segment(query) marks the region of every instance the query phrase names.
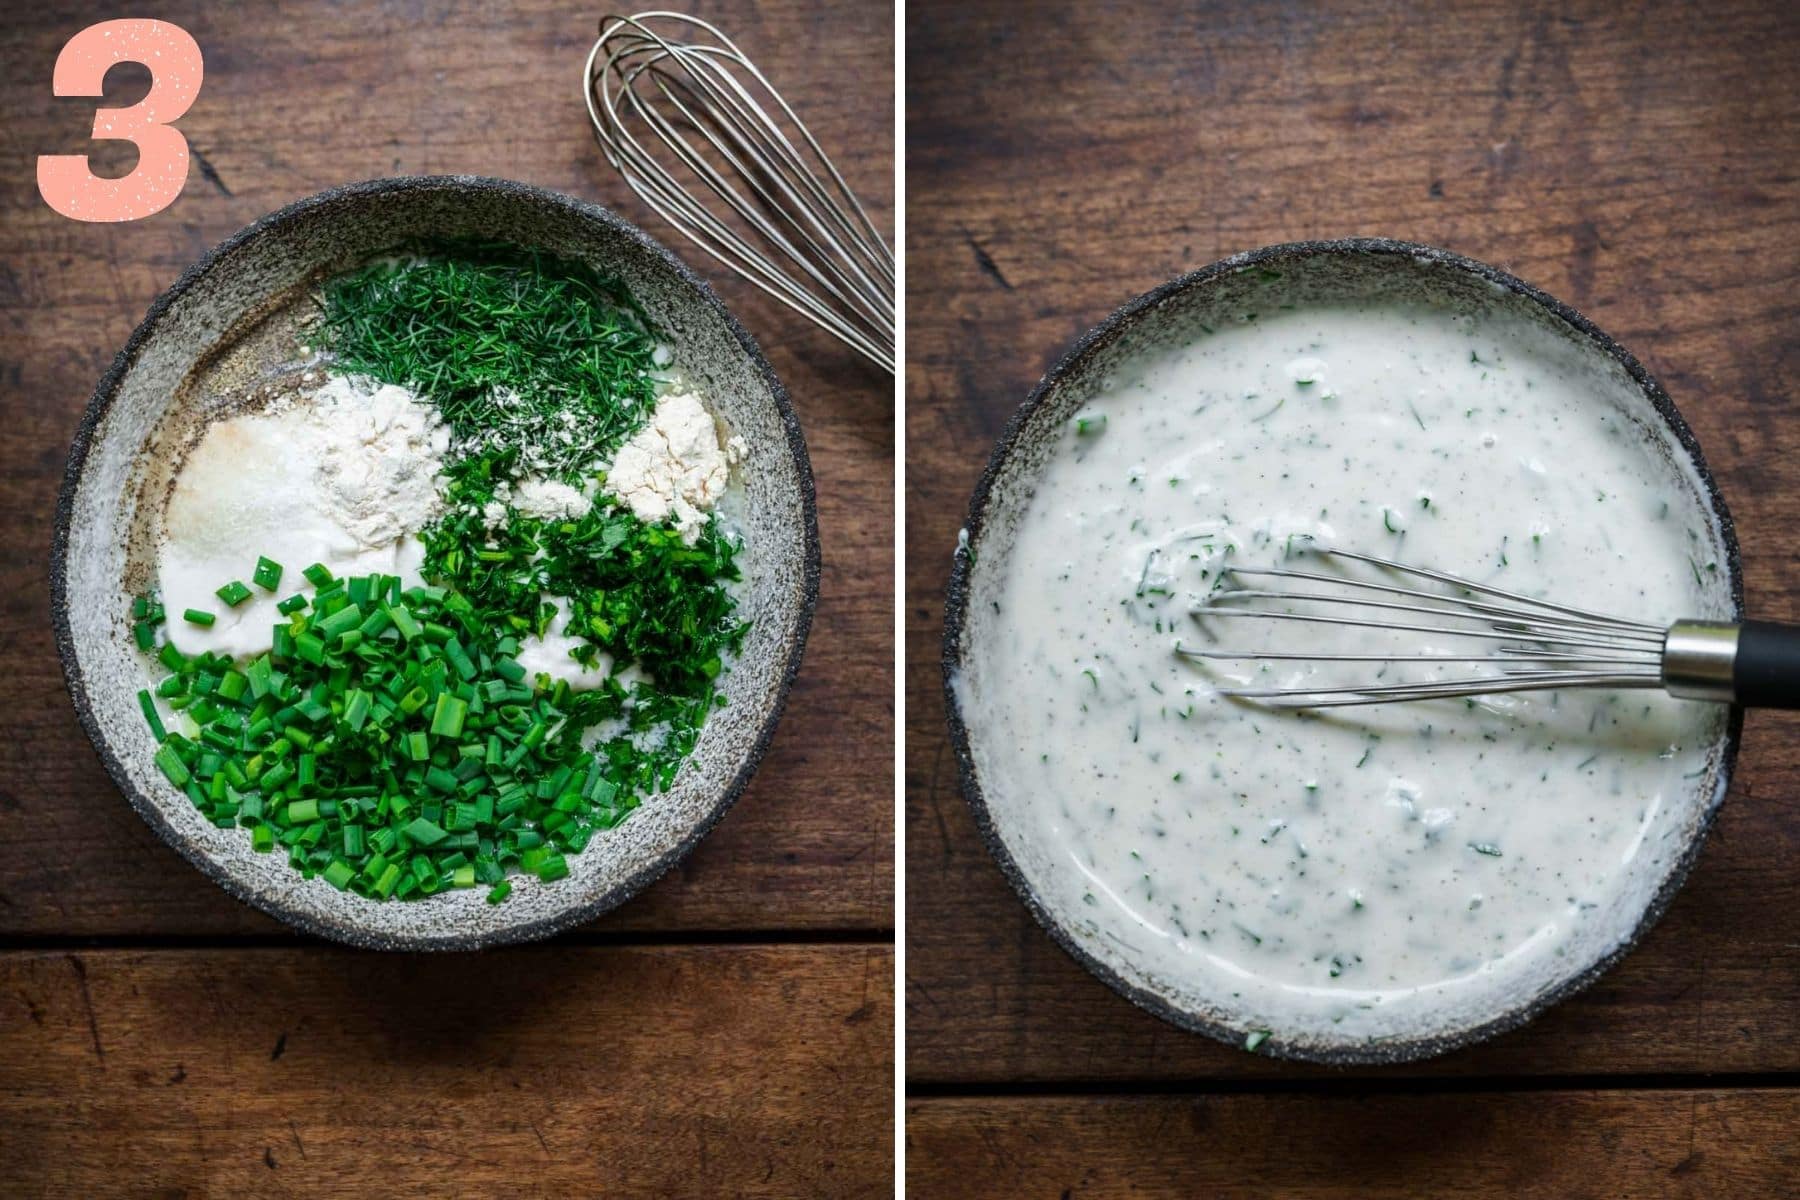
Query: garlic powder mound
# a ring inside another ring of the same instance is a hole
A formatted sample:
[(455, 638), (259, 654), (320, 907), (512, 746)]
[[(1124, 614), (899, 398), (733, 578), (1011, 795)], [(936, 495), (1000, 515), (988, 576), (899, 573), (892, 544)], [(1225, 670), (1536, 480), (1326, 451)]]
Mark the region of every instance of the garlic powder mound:
[(649, 422), (618, 450), (607, 474), (606, 488), (645, 522), (657, 524), (673, 517), (684, 540), (693, 544), (728, 486), (731, 466), (743, 457), (744, 447), (741, 438), (723, 439), (716, 421), (693, 392), (675, 391), (662, 395)]

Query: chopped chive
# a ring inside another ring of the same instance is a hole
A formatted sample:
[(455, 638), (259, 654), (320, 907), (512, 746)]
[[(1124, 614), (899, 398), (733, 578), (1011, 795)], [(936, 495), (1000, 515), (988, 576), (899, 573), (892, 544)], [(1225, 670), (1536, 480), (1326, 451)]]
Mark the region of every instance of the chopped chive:
[(323, 664), (325, 652), (325, 642), (318, 636), (310, 632), (300, 634), (293, 639), (295, 653), (303, 660), (316, 665)]
[(159, 742), (165, 741), (167, 732), (161, 720), (150, 691), (145, 689), (139, 691), (138, 698), (141, 710), (155, 738)]
[(360, 731), (366, 722), (372, 708), (371, 696), (361, 688), (354, 688), (347, 694), (342, 720), (353, 730)]
[(356, 628), (361, 623), (362, 615), (356, 605), (350, 604), (316, 623), (314, 627), (320, 637), (328, 641), (337, 639)]
[(154, 756), (155, 763), (172, 784), (178, 788), (184, 787), (192, 777), (190, 770), (173, 744), (165, 741), (159, 748)]
[(216, 590), (215, 594), (228, 607), (234, 608), (252, 596), (250, 589), (240, 581), (235, 580)]
[(404, 604), (396, 604), (388, 606), (383, 610), (403, 637), (409, 642), (420, 637), (424, 629)]
[(469, 706), (466, 702), (447, 692), (439, 694), (431, 724), (430, 732), (433, 736), (456, 738), (461, 736)]
[(302, 570), (302, 575), (317, 588), (324, 588), (334, 581), (334, 577), (328, 568), (321, 563), (315, 562)]
[(403, 831), (415, 844), (429, 848), (444, 840), (447, 835), (445, 830), (423, 817), (414, 819), (404, 827)]
[(401, 876), (401, 866), (397, 863), (389, 863), (380, 874), (372, 889), (374, 893), (384, 899), (393, 894)]
[(249, 687), (249, 681), (247, 676), (235, 670), (227, 672), (221, 679), (216, 690), (218, 695), (227, 700), (235, 701), (241, 698)]
[(202, 627), (209, 627), (215, 624), (216, 615), (208, 611), (191, 608), (186, 608), (183, 614), (184, 620), (191, 624)]

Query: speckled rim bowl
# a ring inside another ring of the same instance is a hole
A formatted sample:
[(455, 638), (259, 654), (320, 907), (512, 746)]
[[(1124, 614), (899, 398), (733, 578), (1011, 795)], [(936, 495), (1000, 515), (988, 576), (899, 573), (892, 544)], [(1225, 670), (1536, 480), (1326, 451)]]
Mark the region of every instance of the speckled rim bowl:
[[(1176, 1025), (1241, 1048), (1252, 1028), (1242, 1020), (1137, 968), (1126, 953), (1079, 934), (1073, 917), (1059, 912), (1022, 866), (987, 799), (957, 690), (974, 609), (993, 591), (1009, 542), (1009, 527), (1027, 506), (1038, 472), (1056, 445), (1056, 434), (1105, 368), (1154, 338), (1160, 320), (1274, 306), (1276, 290), (1290, 299), (1389, 296), (1503, 306), (1532, 320), (1588, 353), (1595, 368), (1632, 402), (1648, 429), (1658, 421), (1670, 456), (1686, 454), (1701, 494), (1696, 497), (1714, 518), (1713, 537), (1728, 568), (1729, 605), (1742, 614), (1741, 564), (1731, 518), (1692, 434), (1665, 392), (1630, 354), (1570, 307), (1498, 269), (1439, 249), (1396, 241), (1362, 238), (1277, 245), (1230, 257), (1170, 282), (1130, 302), (1080, 338), (1040, 382), (1002, 434), (971, 501), (964, 544), (958, 549), (949, 581), (943, 655), (949, 724), (966, 799), (989, 850), (1034, 917), (1066, 952), (1115, 990), (1146, 1010)], [(1274, 1035), (1260, 1052), (1328, 1065), (1397, 1063), (1441, 1054), (1520, 1026), (1549, 1006), (1587, 986), (1620, 959), (1657, 920), (1687, 875), (1726, 791), (1741, 735), (1742, 712), (1733, 708), (1711, 756), (1711, 777), (1697, 812), (1674, 836), (1680, 852), (1634, 923), (1618, 922), (1617, 942), (1593, 961), (1481, 1019), (1445, 1020), (1374, 1041)]]
[[(76, 434), (58, 504), (52, 565), (53, 617), (58, 646), (76, 712), (115, 783), (157, 834), (232, 895), (306, 931), (359, 946), (386, 949), (468, 949), (545, 937), (602, 914), (638, 892), (686, 855), (741, 794), (765, 750), (800, 660), (818, 594), (819, 554), (812, 475), (802, 435), (788, 397), (755, 343), (701, 279), (657, 242), (604, 208), (529, 185), (477, 176), (389, 178), (333, 188), (262, 218), (206, 255), (157, 299), (101, 381)], [(180, 384), (206, 357), (278, 298), (412, 239), (474, 237), (541, 249), (619, 274), (673, 348), (675, 362), (748, 446), (740, 521), (745, 531), (743, 612), (753, 623), (741, 659), (722, 681), (729, 705), (713, 713), (672, 788), (570, 858), (571, 876), (552, 885), (521, 877), (506, 903), (489, 906), (483, 889), (458, 890), (415, 902), (377, 903), (298, 875), (280, 854), (256, 855), (244, 830), (215, 829), (152, 765), (154, 746), (135, 699), (153, 675), (130, 635), (124, 573), (140, 455)]]

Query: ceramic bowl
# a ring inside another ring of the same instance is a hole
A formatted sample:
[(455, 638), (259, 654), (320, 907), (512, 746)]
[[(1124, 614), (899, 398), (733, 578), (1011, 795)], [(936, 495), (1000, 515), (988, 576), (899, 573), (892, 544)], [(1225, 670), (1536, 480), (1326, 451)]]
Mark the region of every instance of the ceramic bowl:
[[(1494, 267), (1429, 247), (1376, 238), (1279, 245), (1232, 257), (1175, 280), (1130, 302), (1080, 339), (1040, 382), (1000, 439), (975, 493), (949, 585), (943, 657), (950, 726), (965, 795), (983, 837), (1005, 875), (1040, 924), (1078, 962), (1136, 1004), (1177, 1025), (1242, 1047), (1255, 1025), (1239, 1008), (1191, 981), (1159, 975), (1071, 908), (1066, 889), (1052, 887), (1056, 862), (1013, 815), (1038, 798), (1019, 797), (983, 772), (983, 741), (1009, 732), (984, 729), (963, 702), (961, 677), (986, 631), (997, 629), (1003, 604), (1008, 550), (1066, 422), (1119, 363), (1200, 323), (1219, 328), (1242, 313), (1319, 303), (1398, 303), (1447, 307), (1458, 312), (1498, 309), (1520, 317), (1567, 344), (1591, 373), (1598, 402), (1615, 404), (1690, 481), (1694, 510), (1710, 516), (1710, 548), (1729, 573), (1715, 584), (1717, 606), (1742, 614), (1741, 565), (1730, 516), (1690, 431), (1663, 390), (1628, 352), (1566, 305)], [(1398, 1062), (1439, 1054), (1521, 1025), (1550, 1005), (1584, 988), (1623, 956), (1664, 911), (1700, 850), (1708, 826), (1726, 793), (1742, 727), (1740, 711), (1723, 720), (1694, 806), (1667, 835), (1676, 852), (1649, 866), (1601, 929), (1533, 986), (1451, 1012), (1434, 1009), (1377, 1038), (1339, 1039), (1324, 1031), (1277, 1031), (1262, 1052), (1337, 1064)]]
[[(66, 678), (79, 718), (118, 788), (159, 835), (232, 895), (304, 930), (361, 946), (389, 949), (474, 948), (547, 936), (606, 912), (645, 887), (689, 852), (743, 791), (768, 743), (800, 658), (816, 600), (819, 560), (812, 477), (804, 442), (788, 397), (758, 347), (705, 283), (657, 242), (604, 208), (516, 182), (459, 176), (385, 179), (331, 189), (258, 220), (193, 265), (153, 304), (98, 386), (71, 449), (55, 525), (52, 614)], [(748, 448), (741, 519), (746, 538), (742, 611), (753, 622), (740, 663), (722, 680), (730, 704), (712, 715), (673, 786), (570, 860), (572, 875), (551, 885), (520, 877), (506, 903), (489, 906), (482, 888), (443, 893), (417, 902), (374, 902), (294, 872), (281, 854), (254, 854), (245, 830), (214, 828), (151, 762), (155, 745), (137, 706), (137, 691), (153, 681), (154, 665), (135, 649), (128, 621), (127, 546), (135, 527), (137, 496), (155, 431), (198, 400), (183, 383), (286, 297), (407, 242), (458, 237), (499, 241), (589, 263), (621, 277), (672, 348), (675, 362)]]

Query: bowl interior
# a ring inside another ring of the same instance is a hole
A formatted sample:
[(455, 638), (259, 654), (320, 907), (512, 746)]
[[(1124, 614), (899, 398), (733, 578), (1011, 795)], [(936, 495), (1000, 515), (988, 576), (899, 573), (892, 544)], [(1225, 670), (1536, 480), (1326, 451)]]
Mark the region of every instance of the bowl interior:
[[(1729, 569), (1708, 583), (1708, 605), (1714, 614), (1741, 613), (1739, 565), (1730, 520), (1687, 429), (1662, 391), (1632, 358), (1573, 311), (1499, 271), (1429, 248), (1381, 240), (1277, 246), (1224, 261), (1139, 298), (1082, 339), (1047, 376), (1004, 434), (972, 503), (966, 546), (957, 555), (946, 622), (945, 665), (952, 730), (965, 792), (991, 850), (1030, 910), (1065, 949), (1115, 989), (1164, 1018), (1240, 1046), (1256, 1024), (1246, 1007), (1191, 980), (1160, 974), (1115, 939), (1105, 936), (1076, 901), (1081, 889), (1060, 886), (1059, 854), (1035, 838), (1024, 809), (1039, 802), (988, 765), (1008, 731), (984, 728), (969, 689), (980, 687), (979, 647), (1002, 628), (1009, 547), (1029, 513), (1045, 466), (1060, 449), (1067, 422), (1130, 359), (1191, 337), (1196, 323), (1219, 329), (1251, 312), (1337, 303), (1426, 306), (1452, 313), (1500, 313), (1542, 332), (1547, 353), (1578, 364), (1595, 400), (1623, 414), (1668, 466), (1675, 501)], [(1522, 1022), (1606, 969), (1652, 923), (1683, 878), (1726, 788), (1740, 717), (1720, 714), (1705, 777), (1696, 781), (1693, 804), (1673, 805), (1660, 835), (1676, 853), (1637, 860), (1640, 876), (1550, 976), (1532, 979), (1516, 993), (1467, 1005), (1405, 1012), (1378, 1037), (1334, 1035), (1330, 1027), (1288, 1031), (1267, 1049), (1286, 1056), (1323, 1061), (1398, 1061), (1438, 1053)]]
[[(615, 906), (672, 865), (719, 818), (745, 784), (772, 730), (805, 639), (817, 586), (817, 544), (810, 465), (788, 399), (754, 344), (702, 282), (655, 242), (601, 208), (524, 185), (466, 177), (385, 180), (332, 190), (265, 218), (214, 251), (160, 298), (103, 380), (73, 448), (62, 501), (53, 571), (59, 645), (78, 711), (115, 781), (157, 831), (229, 891), (286, 921), (327, 936), (383, 948), (469, 947), (545, 935)], [(490, 907), (482, 889), (448, 892), (414, 903), (376, 903), (297, 874), (280, 855), (256, 855), (244, 831), (215, 829), (154, 767), (154, 743), (137, 707), (137, 691), (154, 680), (128, 628), (127, 544), (137, 523), (138, 484), (157, 428), (201, 399), (182, 382), (284, 297), (411, 240), (477, 238), (533, 248), (590, 264), (621, 277), (673, 350), (673, 362), (747, 446), (739, 521), (746, 540), (740, 610), (752, 624), (741, 659), (721, 682), (729, 704), (712, 715), (672, 787), (570, 859), (571, 877), (548, 886), (520, 877), (508, 902)]]

